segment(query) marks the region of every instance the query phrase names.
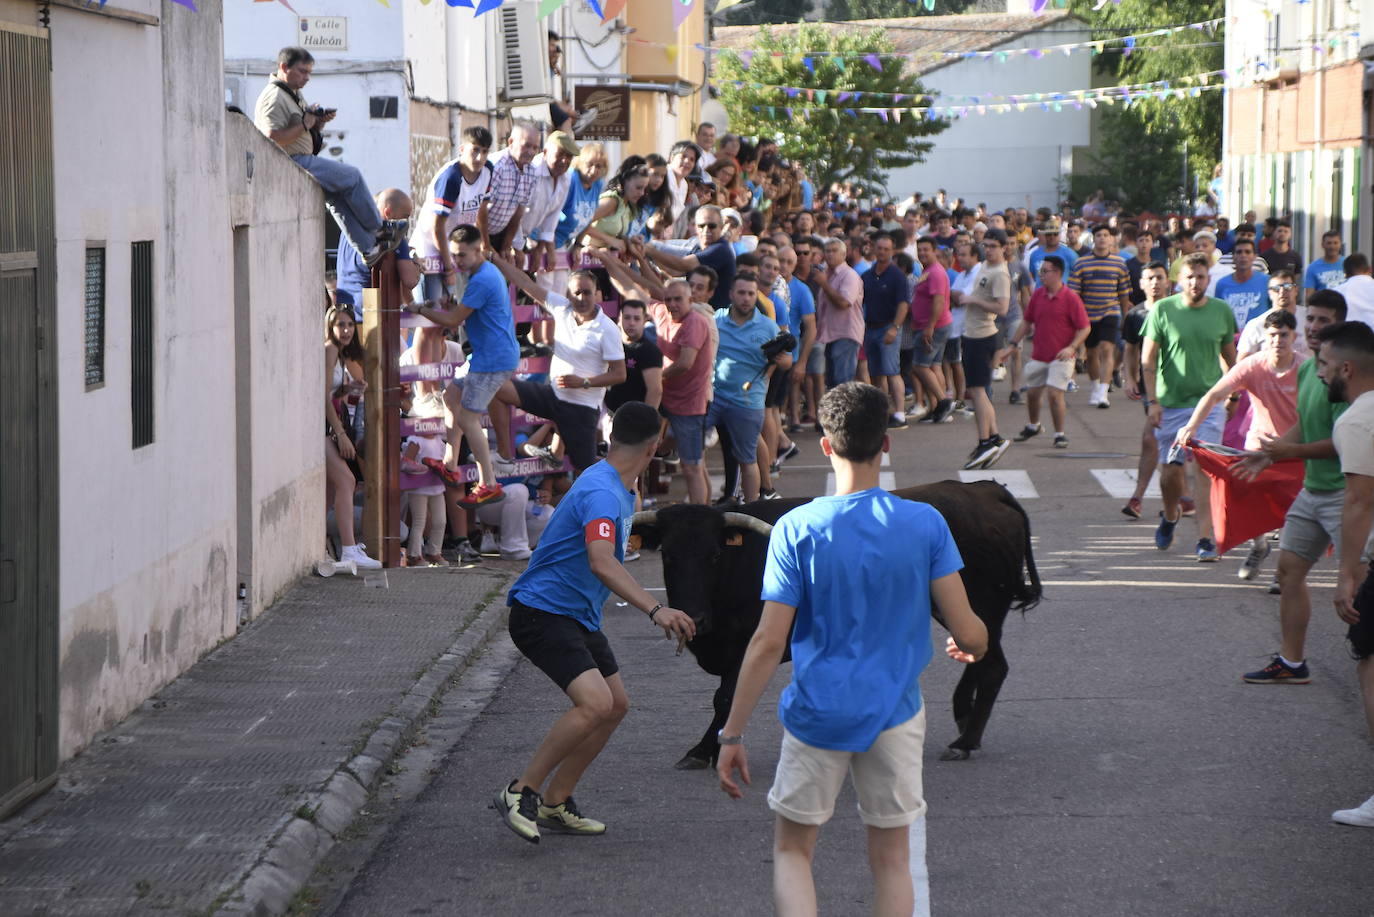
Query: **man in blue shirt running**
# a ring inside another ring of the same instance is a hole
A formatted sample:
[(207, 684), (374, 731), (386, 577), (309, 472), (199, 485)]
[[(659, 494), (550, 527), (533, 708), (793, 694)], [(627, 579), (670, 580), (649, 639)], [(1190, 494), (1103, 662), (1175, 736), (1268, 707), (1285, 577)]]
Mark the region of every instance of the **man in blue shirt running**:
[(498, 792), (494, 806), (512, 832), (532, 843), (539, 843), (541, 827), (560, 833), (599, 835), (605, 833), (605, 824), (582, 816), (571, 796), (575, 786), (628, 711), (629, 701), (610, 645), (601, 629), (603, 604), (612, 591), (648, 616), (669, 638), (677, 637), (680, 646), (696, 634), (691, 616), (656, 601), (622, 566), (636, 497), (632, 488), (654, 457), (659, 439), (659, 412), (641, 401), (622, 404), (613, 417), (608, 457), (582, 473), (554, 511), (525, 570), (509, 591), (509, 632), (516, 647), (567, 694), (574, 704), (550, 729), (522, 774)]
[(743, 795), (733, 776), (751, 781), (741, 736), (791, 637), (793, 677), (778, 703), (785, 734), (769, 805), (775, 811), (774, 886), (778, 914), (815, 914), (816, 900), (811, 862), (820, 826), (829, 819), (847, 771), (853, 776), (861, 817), (868, 827), (869, 857), (875, 881), (874, 914), (911, 915), (914, 896), (908, 861), (909, 825), (925, 811), (921, 773), (925, 719), (918, 679), (931, 657), (931, 600), (935, 600), (952, 635), (945, 652), (958, 662), (974, 662), (987, 650), (987, 628), (972, 612), (959, 572), (963, 564), (944, 518), (931, 505), (904, 500), (878, 488), (881, 454), (888, 450), (888, 395), (871, 386), (851, 381), (833, 388), (820, 402), (821, 450), (829, 457), (836, 476), (836, 496), (818, 498), (785, 514), (773, 528), (763, 583), (763, 615), (744, 657), (730, 714), (719, 736), (721, 747), (717, 768), (721, 786), (734, 799)]

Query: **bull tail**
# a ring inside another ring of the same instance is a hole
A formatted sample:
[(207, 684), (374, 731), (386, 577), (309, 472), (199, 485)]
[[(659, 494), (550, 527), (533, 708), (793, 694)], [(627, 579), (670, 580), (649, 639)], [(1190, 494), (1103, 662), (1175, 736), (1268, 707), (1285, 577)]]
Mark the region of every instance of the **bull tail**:
[(1023, 507), (1015, 497), (1004, 486), (1003, 491), (1003, 502), (1017, 511), (1022, 518), (1024, 537), (1024, 564), (1029, 582), (1022, 578), (1018, 584), (1012, 606), (1023, 613), (1037, 606), (1044, 594), (1033, 554), (1031, 530), (1029, 519)]

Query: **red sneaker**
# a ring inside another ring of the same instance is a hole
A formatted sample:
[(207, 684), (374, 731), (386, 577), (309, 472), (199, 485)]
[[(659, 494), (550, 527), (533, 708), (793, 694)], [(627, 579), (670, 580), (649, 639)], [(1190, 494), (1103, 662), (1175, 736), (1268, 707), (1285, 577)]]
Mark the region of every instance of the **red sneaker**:
[(426, 458), (421, 461), (424, 466), (438, 475), (445, 485), (451, 487), (463, 487), (466, 483), (456, 471), (447, 467), (441, 460), (433, 458)]
[(484, 505), (499, 502), (504, 499), (505, 495), (500, 484), (486, 485), (479, 485), (458, 500), (465, 505)]

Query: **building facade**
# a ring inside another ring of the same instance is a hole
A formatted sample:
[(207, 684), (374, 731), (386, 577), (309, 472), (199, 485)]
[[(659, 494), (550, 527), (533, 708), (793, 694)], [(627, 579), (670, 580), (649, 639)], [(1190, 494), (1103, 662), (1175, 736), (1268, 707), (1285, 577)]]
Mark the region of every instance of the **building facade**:
[(0, 260), (0, 608), (0, 813), (46, 787), (59, 764), (129, 713), (265, 606), (316, 559), (323, 546), (323, 456), (321, 434), (323, 210), (319, 187), (263, 137), (225, 118), (220, 0), (201, 0), (199, 13), (167, 0), (111, 0), (103, 6), (0, 0), (0, 102), (8, 137), (0, 146)]
[(1371, 92), (1366, 63), (1374, 56), (1369, 36), (1374, 24), (1374, 3), (1342, 0), (1233, 0), (1227, 4), (1226, 67), (1232, 74), (1245, 72), (1245, 86), (1234, 83), (1225, 91), (1222, 212), (1234, 222), (1250, 209), (1261, 219), (1275, 215), (1292, 220), (1296, 247), (1307, 263), (1321, 254), (1321, 235), (1331, 228), (1341, 232), (1347, 251), (1371, 251), (1371, 185), (1374, 181), (1374, 143), (1371, 139)]

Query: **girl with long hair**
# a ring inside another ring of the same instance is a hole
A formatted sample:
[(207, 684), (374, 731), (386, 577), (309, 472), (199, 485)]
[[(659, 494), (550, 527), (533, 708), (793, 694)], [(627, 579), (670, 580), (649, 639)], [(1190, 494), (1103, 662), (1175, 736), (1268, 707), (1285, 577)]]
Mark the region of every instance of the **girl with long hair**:
[(358, 477), (355, 471), (360, 459), (353, 439), (354, 426), (352, 412), (357, 413), (359, 399), (366, 388), (362, 372), (363, 351), (358, 335), (351, 305), (333, 305), (332, 300), (326, 315), (325, 365), (326, 399), (326, 500), (333, 508), (341, 546), (340, 560), (361, 569), (379, 569), (383, 564), (365, 554), (362, 546), (356, 543), (354, 528), (354, 498)]

